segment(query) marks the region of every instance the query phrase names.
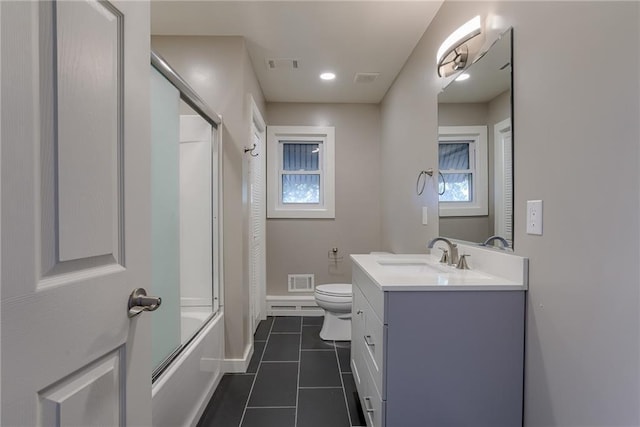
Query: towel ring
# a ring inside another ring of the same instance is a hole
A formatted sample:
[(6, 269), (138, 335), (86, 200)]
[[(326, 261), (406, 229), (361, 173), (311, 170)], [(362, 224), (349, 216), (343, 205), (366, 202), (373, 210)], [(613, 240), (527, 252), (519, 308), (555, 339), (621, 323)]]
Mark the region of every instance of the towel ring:
[(426, 176), (428, 175), (429, 177), (433, 176), (433, 169), (430, 169), (426, 170), (420, 171), (416, 182), (416, 189), (417, 195), (422, 195), (424, 191), (426, 183)]
[(442, 178), (443, 188), (442, 192), (438, 191), (438, 195), (440, 196), (444, 194), (446, 191), (446, 181), (443, 174), (439, 171), (438, 174), (439, 174), (439, 178)]

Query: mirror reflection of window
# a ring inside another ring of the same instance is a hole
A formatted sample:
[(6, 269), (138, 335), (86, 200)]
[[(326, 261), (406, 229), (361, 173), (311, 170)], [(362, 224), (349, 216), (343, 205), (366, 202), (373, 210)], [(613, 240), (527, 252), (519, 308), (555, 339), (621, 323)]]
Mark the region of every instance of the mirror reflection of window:
[(473, 154), (474, 149), (473, 145), (473, 141), (440, 141), (439, 146), (439, 168), (441, 175), (439, 185), (439, 202), (469, 202), (473, 200), (473, 177), (476, 169), (471, 166), (475, 163), (470, 162), (470, 158)]

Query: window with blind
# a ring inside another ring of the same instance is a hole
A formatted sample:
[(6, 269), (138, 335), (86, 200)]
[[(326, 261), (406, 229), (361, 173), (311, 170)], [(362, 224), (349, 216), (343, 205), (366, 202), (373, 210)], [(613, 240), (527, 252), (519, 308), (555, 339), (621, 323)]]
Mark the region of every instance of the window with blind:
[(438, 147), (439, 167), (439, 178), (438, 187), (440, 216), (475, 216), (488, 215), (487, 126), (440, 126), (439, 131)]
[(334, 218), (334, 127), (290, 126), (269, 126), (267, 130), (267, 144), (268, 148), (267, 159), (269, 177), (267, 194), (268, 210), (268, 218)]

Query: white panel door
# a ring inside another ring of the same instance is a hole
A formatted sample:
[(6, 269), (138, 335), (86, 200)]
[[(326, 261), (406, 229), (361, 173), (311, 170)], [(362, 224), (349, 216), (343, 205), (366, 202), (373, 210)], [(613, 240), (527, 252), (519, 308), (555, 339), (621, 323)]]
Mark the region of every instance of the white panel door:
[(266, 235), (265, 231), (266, 225), (265, 182), (265, 157), (266, 153), (265, 146), (265, 126), (256, 106), (253, 111), (254, 119), (251, 131), (251, 145), (255, 147), (252, 153), (258, 154), (249, 156), (249, 243), (249, 268), (251, 325), (253, 334), (261, 320), (266, 319)]
[(494, 187), (495, 211), (494, 234), (504, 237), (508, 241), (510, 246), (513, 247), (513, 167), (512, 134), (511, 119), (508, 118), (494, 125)]
[(150, 144), (149, 87), (149, 5), (143, 2), (100, 1), (89, 0), (50, 2), (0, 2), (1, 60), (1, 278), (2, 400), (0, 425), (7, 426), (102, 426), (147, 425), (151, 424), (150, 312), (129, 320), (127, 302), (132, 289), (150, 286)]

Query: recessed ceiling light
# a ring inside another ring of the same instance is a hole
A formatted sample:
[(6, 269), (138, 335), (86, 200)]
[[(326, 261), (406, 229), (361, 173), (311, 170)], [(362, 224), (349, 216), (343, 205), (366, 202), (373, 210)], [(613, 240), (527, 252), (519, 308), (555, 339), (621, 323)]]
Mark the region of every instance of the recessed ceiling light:
[(454, 80), (458, 81), (462, 81), (466, 80), (470, 78), (470, 75), (466, 73), (463, 73)]
[(332, 80), (336, 78), (336, 76), (334, 73), (330, 72), (325, 72), (321, 74), (320, 73), (320, 78), (324, 80)]

